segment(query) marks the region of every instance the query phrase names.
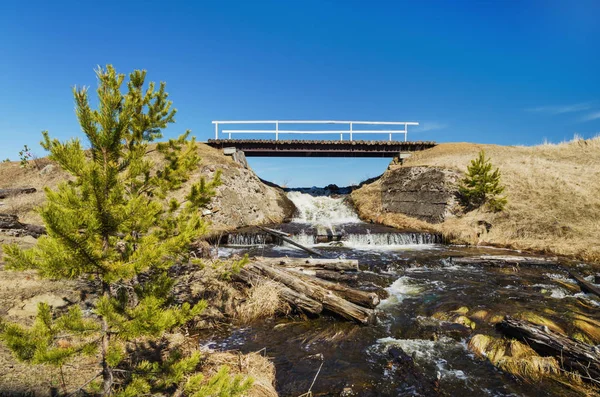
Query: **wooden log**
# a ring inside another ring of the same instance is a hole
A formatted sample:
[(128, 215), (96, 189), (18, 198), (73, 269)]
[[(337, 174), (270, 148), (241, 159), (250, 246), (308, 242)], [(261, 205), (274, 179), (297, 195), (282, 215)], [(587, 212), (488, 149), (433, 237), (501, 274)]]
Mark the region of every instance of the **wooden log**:
[[(323, 309), (323, 305), (320, 303), (310, 298), (303, 294), (297, 292), (278, 282), (279, 286), (279, 293), (280, 297), (297, 310), (310, 314), (317, 315), (321, 313)], [(259, 282), (265, 282), (270, 280), (246, 268), (242, 268), (239, 272), (234, 274), (233, 277), (245, 282), (249, 285), (253, 285)]]
[(507, 316), (503, 321), (497, 324), (497, 329), (506, 335), (523, 341), (533, 348), (536, 352), (542, 356), (551, 356), (556, 357), (561, 366), (568, 370), (575, 371), (581, 374), (584, 379), (595, 383), (600, 384), (600, 353), (597, 348), (555, 332), (543, 326), (539, 326), (529, 322), (511, 318)]
[(276, 258), (256, 257), (251, 261), (272, 265), (277, 265), (287, 267), (291, 267), (311, 269), (317, 269), (337, 271), (359, 271), (359, 264), (358, 260), (340, 259), (322, 259), (302, 258), (280, 257)]
[(289, 237), (291, 237), (291, 234), (283, 232), (278, 230), (265, 227), (261, 226), (256, 226), (261, 230), (282, 236)]
[(323, 255), (317, 251), (310, 248), (302, 245), (283, 235), (279, 232), (276, 233), (268, 229), (264, 228), (262, 228), (262, 230), (284, 241), (305, 251), (313, 255), (314, 255), (321, 257)]
[(344, 318), (356, 321), (362, 324), (368, 324), (372, 322), (374, 318), (374, 309), (366, 308), (345, 300), (331, 291), (315, 284), (304, 280), (297, 275), (276, 267), (258, 263), (253, 263), (246, 266), (246, 268), (251, 267), (259, 271), (266, 276), (277, 281), (310, 298), (322, 303), (324, 308)]
[(355, 272), (336, 271), (328, 270), (318, 270), (317, 268), (314, 272), (315, 277), (326, 280), (333, 281), (343, 281), (345, 282), (358, 280), (358, 274)]
[(6, 214), (0, 213), (0, 229), (7, 230), (18, 236), (27, 235), (37, 238), (46, 233), (45, 227), (36, 225), (29, 224), (25, 224), (18, 221), (18, 216), (11, 214)]
[(3, 199), (8, 197), (17, 195), (22, 194), (29, 194), (33, 193), (37, 191), (35, 188), (31, 187), (24, 187), (22, 188), (8, 188), (0, 189), (0, 199)]
[(600, 288), (597, 287), (586, 281), (581, 275), (576, 272), (572, 270), (568, 270), (569, 273), (572, 278), (576, 280), (580, 287), (582, 291), (589, 293), (595, 294), (595, 295), (600, 297)]
[(462, 264), (466, 265), (481, 264), (497, 266), (534, 265), (547, 265), (556, 264), (557, 258), (524, 257), (522, 256), (485, 255), (470, 257), (455, 257), (451, 258), (452, 262), (456, 264)]
[(306, 281), (319, 286), (327, 290), (334, 291), (338, 295), (345, 299), (358, 305), (370, 308), (375, 308), (380, 302), (379, 296), (373, 292), (368, 292), (353, 288), (337, 283), (308, 276), (301, 271), (291, 268), (293, 269), (285, 269), (297, 274)]

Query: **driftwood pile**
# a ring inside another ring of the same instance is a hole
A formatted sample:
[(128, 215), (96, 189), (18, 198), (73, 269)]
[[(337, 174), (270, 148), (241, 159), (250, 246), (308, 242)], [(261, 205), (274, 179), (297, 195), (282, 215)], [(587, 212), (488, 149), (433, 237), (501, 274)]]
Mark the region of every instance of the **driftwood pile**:
[(280, 284), (280, 296), (294, 308), (299, 311), (312, 315), (319, 315), (325, 310), (362, 324), (368, 324), (374, 321), (375, 312), (374, 308), (379, 304), (379, 296), (375, 293), (356, 289), (330, 280), (343, 281), (355, 279), (358, 275), (358, 261), (354, 260), (334, 259), (277, 258), (254, 258), (252, 262), (246, 265), (235, 277), (250, 285), (268, 280), (272, 280)]
[(511, 318), (507, 316), (504, 320), (496, 325), (497, 329), (506, 335), (525, 342), (541, 356), (551, 356), (556, 358), (562, 367), (570, 371), (578, 372), (583, 379), (600, 385), (600, 349), (561, 334), (555, 332), (543, 326), (536, 325), (526, 321), (518, 320)]

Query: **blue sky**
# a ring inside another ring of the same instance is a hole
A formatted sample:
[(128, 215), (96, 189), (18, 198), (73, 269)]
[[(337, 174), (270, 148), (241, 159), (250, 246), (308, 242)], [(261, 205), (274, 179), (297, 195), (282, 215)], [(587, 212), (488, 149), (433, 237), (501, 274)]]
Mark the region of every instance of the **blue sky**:
[[(211, 120), (252, 119), (313, 119), (419, 121), (422, 125), (409, 131), (410, 140), (461, 141), (506, 144), (536, 144), (546, 140), (557, 142), (571, 138), (576, 133), (588, 138), (600, 133), (600, 4), (594, 1), (344, 1), (251, 1), (101, 1), (0, 1), (0, 75), (2, 90), (0, 97), (0, 158), (14, 158), (25, 143), (43, 156), (39, 143), (42, 129), (61, 139), (82, 135), (73, 113), (72, 85), (96, 85), (93, 69), (111, 62), (121, 73), (143, 67), (151, 80), (164, 80), (178, 113), (177, 123), (166, 130), (166, 137), (175, 136), (189, 128), (200, 141), (214, 136)], [(260, 177), (292, 186), (349, 184), (383, 172), (387, 159), (274, 159), (254, 158), (249, 161)]]

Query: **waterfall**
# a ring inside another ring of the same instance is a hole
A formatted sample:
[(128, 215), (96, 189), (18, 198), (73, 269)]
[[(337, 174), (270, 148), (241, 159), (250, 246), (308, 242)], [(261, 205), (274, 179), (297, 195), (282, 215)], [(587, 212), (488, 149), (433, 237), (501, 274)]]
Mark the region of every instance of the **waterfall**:
[(327, 196), (314, 196), (296, 191), (292, 191), (287, 193), (288, 198), (293, 202), (298, 210), (293, 222), (314, 225), (322, 225), (328, 227), (335, 225), (351, 223), (359, 223), (361, 222), (354, 210), (346, 203), (344, 197), (335, 198)]
[(227, 245), (242, 246), (264, 245), (274, 242), (272, 236), (268, 234), (258, 233), (231, 233), (227, 235)]
[(435, 234), (411, 232), (379, 233), (371, 233), (368, 229), (366, 234), (348, 234), (343, 240), (347, 246), (386, 246), (407, 245), (442, 244), (442, 236)]
[[(345, 196), (332, 197), (324, 195), (318, 195), (311, 191), (313, 195), (298, 191), (291, 191), (286, 194), (296, 206), (297, 212), (291, 223), (278, 226), (282, 230), (291, 235), (291, 239), (304, 246), (310, 246), (334, 243), (351, 248), (364, 249), (419, 245), (427, 245), (443, 243), (441, 235), (426, 233), (398, 231), (390, 227), (362, 222), (354, 210), (348, 203)], [(226, 244), (234, 246), (262, 246), (270, 244), (279, 245), (289, 245), (278, 238), (257, 229), (248, 229), (230, 233), (227, 237)]]

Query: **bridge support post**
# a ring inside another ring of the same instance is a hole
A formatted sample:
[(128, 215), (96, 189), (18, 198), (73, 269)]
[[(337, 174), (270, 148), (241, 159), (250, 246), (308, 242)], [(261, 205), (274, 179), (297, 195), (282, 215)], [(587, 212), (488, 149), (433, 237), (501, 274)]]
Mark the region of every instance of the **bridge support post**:
[(235, 147), (227, 147), (223, 148), (223, 154), (227, 156), (231, 156), (234, 161), (242, 166), (247, 169), (249, 169), (249, 167), (245, 154), (242, 150), (239, 150)]

